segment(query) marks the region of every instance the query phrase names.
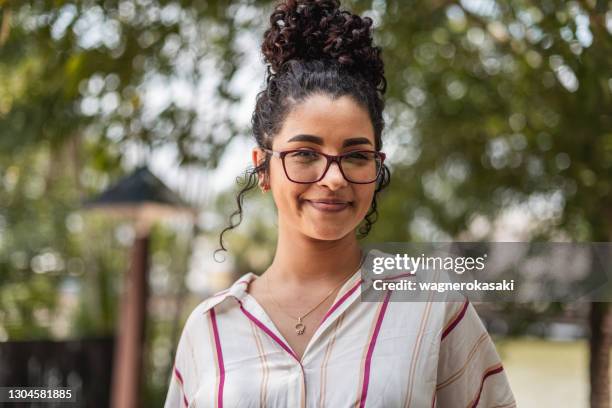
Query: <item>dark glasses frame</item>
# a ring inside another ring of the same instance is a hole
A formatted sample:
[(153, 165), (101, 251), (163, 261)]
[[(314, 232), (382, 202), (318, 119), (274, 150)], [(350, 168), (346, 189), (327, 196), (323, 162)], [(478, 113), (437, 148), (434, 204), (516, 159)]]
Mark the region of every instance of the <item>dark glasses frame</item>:
[[(354, 184), (370, 184), (377, 181), (383, 168), (384, 161), (386, 157), (386, 153), (370, 150), (359, 150), (347, 152), (339, 155), (331, 155), (313, 150), (305, 149), (294, 149), (282, 151), (277, 151), (265, 148), (260, 148), (265, 152), (269, 153), (273, 156), (281, 159), (286, 177), (292, 182), (300, 184), (310, 184), (318, 182), (324, 178), (331, 165), (331, 163), (336, 162), (343, 177), (347, 181)], [(289, 175), (285, 163), (285, 159), (286, 155), (291, 153), (305, 151), (316, 153), (325, 157), (327, 161), (326, 166), (320, 178), (316, 180), (308, 182), (298, 181), (293, 180)], [(380, 167), (378, 168), (377, 173), (373, 180), (365, 182), (358, 182), (350, 180), (345, 174), (342, 168), (341, 161), (343, 158), (354, 153), (374, 153), (380, 161)]]

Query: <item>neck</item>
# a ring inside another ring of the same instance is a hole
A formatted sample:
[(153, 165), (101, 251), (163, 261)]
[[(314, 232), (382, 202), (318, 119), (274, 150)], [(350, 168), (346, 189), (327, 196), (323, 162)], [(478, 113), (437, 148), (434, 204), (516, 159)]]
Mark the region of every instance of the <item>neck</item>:
[(350, 233), (338, 240), (330, 241), (316, 240), (306, 236), (295, 230), (288, 228), (279, 228), (279, 234), (275, 257), (268, 271), (270, 279), (284, 282), (287, 286), (311, 287), (332, 285), (355, 273), (360, 265), (361, 257), (361, 249), (354, 234)]

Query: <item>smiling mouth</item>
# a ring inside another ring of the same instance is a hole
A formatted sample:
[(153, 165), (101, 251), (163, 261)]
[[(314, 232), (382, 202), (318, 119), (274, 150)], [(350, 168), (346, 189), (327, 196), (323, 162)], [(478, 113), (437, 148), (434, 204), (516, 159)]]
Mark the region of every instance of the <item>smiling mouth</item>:
[(304, 200), (314, 208), (320, 211), (327, 212), (338, 212), (344, 210), (348, 208), (352, 205), (352, 202), (347, 201), (333, 200)]

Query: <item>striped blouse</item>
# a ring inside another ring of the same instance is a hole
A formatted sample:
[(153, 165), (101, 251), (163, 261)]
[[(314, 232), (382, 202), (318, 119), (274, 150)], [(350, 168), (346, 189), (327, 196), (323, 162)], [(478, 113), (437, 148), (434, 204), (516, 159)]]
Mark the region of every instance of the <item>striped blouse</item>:
[(393, 292), (387, 292), (381, 302), (360, 301), (361, 291), (369, 288), (358, 270), (341, 288), (330, 308), (313, 335), (301, 360), (293, 351), (259, 303), (246, 290), (249, 282), (258, 278), (253, 272), (246, 273), (224, 291), (219, 292), (200, 303), (188, 317), (179, 341), (164, 408), (195, 407), (385, 407), (466, 407), (507, 408), (517, 406), (495, 346), (470, 302), (409, 302), (393, 301)]

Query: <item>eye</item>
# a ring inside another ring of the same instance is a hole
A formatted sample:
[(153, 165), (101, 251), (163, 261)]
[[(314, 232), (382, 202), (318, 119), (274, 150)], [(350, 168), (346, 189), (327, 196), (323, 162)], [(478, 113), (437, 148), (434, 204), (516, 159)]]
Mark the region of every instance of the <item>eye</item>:
[(348, 153), (345, 157), (350, 160), (368, 160), (372, 158), (372, 154), (368, 152), (361, 152), (357, 151), (357, 152)]
[(309, 150), (301, 150), (290, 153), (290, 157), (304, 159), (314, 159), (318, 158), (319, 154), (317, 152)]

